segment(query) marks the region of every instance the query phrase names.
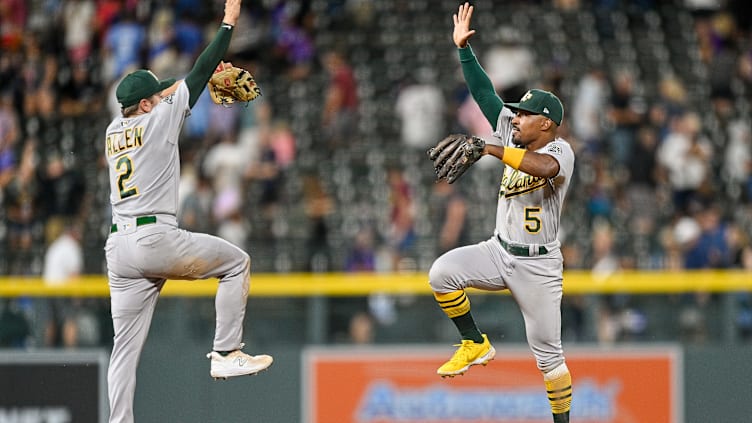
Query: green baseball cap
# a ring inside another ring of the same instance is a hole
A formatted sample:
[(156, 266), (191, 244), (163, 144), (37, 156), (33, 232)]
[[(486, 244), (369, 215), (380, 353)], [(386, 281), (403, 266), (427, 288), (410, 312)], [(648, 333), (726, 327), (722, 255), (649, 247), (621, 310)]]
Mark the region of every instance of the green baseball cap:
[(164, 80), (160, 80), (149, 70), (141, 69), (128, 74), (118, 85), (116, 91), (116, 98), (123, 108), (136, 104), (142, 99), (147, 98), (171, 86), (175, 83), (175, 79), (171, 78)]
[(542, 115), (554, 121), (557, 125), (561, 125), (563, 117), (563, 105), (557, 96), (548, 91), (537, 89), (531, 89), (524, 94), (518, 103), (504, 103), (507, 107), (513, 110), (523, 110), (535, 114)]

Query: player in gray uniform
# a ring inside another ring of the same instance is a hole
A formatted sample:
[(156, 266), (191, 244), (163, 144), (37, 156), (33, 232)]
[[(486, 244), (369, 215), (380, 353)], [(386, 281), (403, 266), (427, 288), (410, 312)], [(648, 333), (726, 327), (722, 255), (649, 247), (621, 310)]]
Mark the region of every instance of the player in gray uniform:
[(487, 140), (483, 153), (498, 157), (505, 165), (499, 193), (494, 235), (486, 241), (452, 250), (439, 257), (433, 264), (429, 273), (430, 286), (439, 305), (457, 326), (462, 338), (461, 344), (451, 359), (436, 371), (443, 377), (463, 374), (473, 365), (486, 363), (494, 358), (495, 352), (486, 335), (477, 328), (470, 311), (470, 302), (465, 292), (468, 287), (492, 291), (508, 289), (520, 307), (524, 319), (527, 339), (545, 383), (554, 423), (569, 422), (572, 388), (571, 378), (562, 350), (560, 305), (562, 297), (563, 263), (558, 236), (561, 208), (573, 174), (574, 154), (570, 145), (555, 134), (563, 118), (563, 106), (557, 97), (550, 92), (534, 89), (527, 92), (518, 103), (506, 104), (499, 98), (468, 43), (475, 31), (469, 29), (473, 8), (465, 2), (454, 16), (454, 41), (457, 46), (464, 77), (471, 93), (487, 119), (495, 127), (494, 140)]
[(193, 280), (211, 278), (219, 278), (215, 302), (216, 312), (216, 325), (213, 349), (208, 355), (211, 361), (210, 376), (217, 378), (254, 374), (269, 367), (273, 360), (269, 355), (251, 356), (242, 352), (243, 324), (249, 287), (250, 255), (228, 242), (215, 236), (189, 232), (178, 228), (176, 219), (180, 173), (178, 142), (182, 125), (227, 49), (240, 12), (241, 0), (226, 0), (223, 22), (215, 37), (198, 58), (194, 66), (184, 80), (160, 80), (148, 70), (139, 70), (127, 75), (116, 88), (116, 96), (122, 107), (122, 116), (113, 120), (106, 130), (105, 156), (108, 164), (111, 190), (112, 224), (105, 248), (111, 299), (111, 308), (114, 330), (114, 341), (108, 372), (108, 383), (110, 406), (110, 422), (134, 422), (133, 407), (137, 367), (160, 291), (167, 279)]

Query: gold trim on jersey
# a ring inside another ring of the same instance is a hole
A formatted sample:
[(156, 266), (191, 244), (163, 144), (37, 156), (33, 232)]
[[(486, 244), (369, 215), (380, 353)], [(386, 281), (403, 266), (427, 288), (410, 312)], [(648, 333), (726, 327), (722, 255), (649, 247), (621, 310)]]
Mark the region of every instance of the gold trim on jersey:
[(499, 197), (503, 197), (508, 198), (531, 192), (546, 186), (548, 179), (544, 177), (538, 177), (530, 175), (515, 169), (508, 169), (504, 173), (500, 184)]

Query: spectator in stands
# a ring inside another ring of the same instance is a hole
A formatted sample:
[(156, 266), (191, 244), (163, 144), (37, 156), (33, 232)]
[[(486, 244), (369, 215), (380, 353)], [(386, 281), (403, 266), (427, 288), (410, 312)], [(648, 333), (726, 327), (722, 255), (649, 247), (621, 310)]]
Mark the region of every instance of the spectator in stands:
[(374, 230), (369, 226), (364, 226), (358, 230), (350, 247), (343, 267), (346, 272), (371, 272), (375, 271), (376, 252), (374, 246)]
[(45, 50), (42, 40), (32, 33), (24, 36), (24, 62), (21, 69), (21, 85), (23, 96), (23, 115), (26, 120), (33, 118), (43, 118), (42, 124), (54, 115), (57, 98), (57, 93), (55, 85), (58, 69), (58, 64), (54, 52)]
[(525, 93), (535, 69), (535, 56), (524, 40), (522, 34), (514, 27), (505, 25), (498, 28), (491, 46), (485, 54), (483, 59), (484, 67), (495, 88), (502, 98), (521, 98)]
[(235, 137), (228, 134), (220, 138), (217, 138), (218, 142), (211, 146), (205, 156), (202, 165), (202, 170), (213, 182), (213, 187), (218, 196), (225, 190), (240, 190), (242, 183), (243, 174), (247, 165), (246, 157), (241, 156), (239, 146), (237, 145)]
[(372, 344), (374, 339), (374, 320), (368, 312), (359, 312), (352, 317), (350, 321), (349, 330), (350, 340), (352, 344), (359, 345)]
[(7, 222), (8, 232), (7, 237), (10, 268), (9, 273), (18, 275), (29, 274), (34, 271), (31, 265), (33, 259), (31, 255), (34, 244), (34, 227), (38, 222), (38, 207), (40, 186), (36, 171), (37, 161), (37, 141), (29, 138), (24, 144), (22, 153), (17, 170), (6, 187), (3, 200)]
[(13, 50), (19, 47), (22, 43), (24, 39), (28, 12), (27, 0), (5, 0), (0, 2), (0, 48), (4, 55), (6, 50)]
[(310, 74), (312, 65), (316, 50), (310, 33), (314, 30), (314, 16), (310, 11), (308, 3), (304, 2), (300, 5), (289, 2), (280, 2), (273, 14), (272, 29), (271, 29), (275, 44), (275, 53), (282, 62), (287, 70), (286, 74), (292, 79), (303, 79)]
[(271, 222), (277, 212), (283, 189), (285, 171), (293, 162), (295, 154), (295, 139), (287, 123), (281, 120), (277, 120), (273, 123), (271, 128), (260, 135), (260, 157), (257, 161), (247, 164), (245, 177), (261, 185), (261, 192), (259, 198), (254, 201), (262, 210), (263, 215)]
[(45, 238), (47, 243), (51, 243), (54, 238), (50, 230), (54, 226), (59, 226), (61, 221), (70, 221), (80, 217), (82, 211), (86, 210), (87, 190), (84, 178), (77, 168), (69, 164), (67, 165), (59, 153), (51, 152), (46, 161), (44, 171), (40, 176), (39, 199), (38, 209), (40, 216), (45, 222)]
[(731, 118), (734, 110), (734, 101), (735, 95), (733, 91), (732, 84), (737, 74), (737, 62), (738, 56), (736, 42), (736, 27), (733, 17), (725, 12), (718, 12), (711, 19), (711, 25), (710, 34), (713, 52), (706, 63), (709, 72), (710, 98), (713, 110), (719, 119), (724, 122)]
[(435, 258), (450, 250), (462, 245), (466, 245), (470, 243), (468, 226), (467, 221), (467, 205), (465, 197), (459, 190), (457, 186), (442, 180), (433, 185), (432, 193), (429, 206), (432, 215), (430, 219), (433, 222), (438, 222), (439, 226), (437, 229), (438, 239), (438, 244), (436, 247)]
[(91, 73), (87, 62), (77, 62), (66, 67), (64, 72), (60, 73), (58, 80), (59, 83), (57, 89), (59, 96), (59, 101), (58, 110), (60, 115), (66, 117), (88, 117), (93, 109), (98, 111), (103, 104), (102, 95), (102, 89), (100, 85), (93, 77)]
[(724, 176), (728, 182), (729, 186), (727, 188), (731, 196), (739, 199), (748, 204), (752, 203), (752, 129), (748, 120), (739, 119), (730, 123), (728, 127), (728, 140), (725, 151), (723, 168)]
[(357, 85), (353, 70), (344, 54), (337, 50), (329, 50), (322, 55), (322, 65), (329, 77), (325, 92), (321, 118), (324, 135), (330, 147), (342, 146), (356, 137), (357, 127), (359, 102), (357, 90)]
[(331, 270), (331, 257), (329, 249), (329, 237), (330, 227), (327, 222), (328, 216), (334, 212), (335, 203), (331, 196), (326, 192), (318, 176), (310, 175), (303, 179), (303, 205), (305, 213), (308, 219), (307, 252), (306, 270), (313, 272), (325, 272)]
[(94, 1), (90, 0), (70, 0), (63, 3), (62, 18), (65, 33), (64, 36), (64, 42), (67, 54), (67, 58), (74, 66), (80, 64), (88, 59), (92, 52), (92, 43), (94, 40), (95, 16), (96, 10)]
[(713, 154), (712, 146), (701, 132), (699, 116), (693, 112), (686, 112), (672, 119), (671, 131), (662, 142), (657, 153), (657, 160), (662, 169), (673, 196), (673, 204), (677, 213), (687, 213), (691, 201), (701, 199), (701, 190), (711, 177), (710, 160)]
[(401, 123), (401, 142), (407, 147), (423, 154), (428, 147), (432, 146), (445, 135), (445, 104), (442, 91), (436, 83), (436, 72), (428, 67), (415, 70), (415, 76), (409, 76), (399, 90), (395, 105), (395, 112)]
[(141, 61), (141, 52), (140, 48), (145, 45), (146, 35), (146, 31), (142, 23), (137, 21), (134, 11), (126, 9), (122, 9), (119, 14), (117, 19), (108, 29), (103, 44), (103, 55), (105, 70), (105, 80), (109, 82), (114, 80), (125, 74), (132, 66), (140, 67)]
[(13, 99), (11, 91), (0, 92), (0, 194), (2, 192), (13, 177), (16, 159), (14, 147), (21, 133), (19, 126), (18, 114), (13, 106)]
[(659, 96), (653, 103), (659, 105), (665, 109), (668, 121), (675, 116), (683, 114), (688, 109), (688, 101), (686, 88), (680, 79), (673, 75), (665, 75), (660, 80), (658, 84), (658, 92)]
[(604, 71), (599, 67), (593, 67), (579, 79), (573, 103), (571, 117), (573, 134), (584, 142), (586, 154), (592, 154), (599, 153), (602, 148), (604, 127), (603, 122), (603, 111), (606, 107), (609, 86)]
[(627, 70), (621, 70), (614, 76), (610, 102), (607, 109), (608, 122), (613, 128), (607, 136), (607, 150), (613, 164), (624, 166), (631, 158), (637, 129), (642, 122), (647, 111), (645, 102), (636, 94), (635, 79), (633, 73)]
[(729, 235), (729, 227), (724, 221), (718, 204), (698, 205), (699, 210), (694, 214), (699, 226), (699, 233), (695, 240), (691, 243), (685, 251), (684, 269), (706, 269), (711, 268), (715, 269), (728, 268), (733, 260), (732, 253), (728, 245)]
[(158, 75), (164, 75), (170, 77), (178, 77), (187, 73), (189, 66), (180, 54), (175, 36), (175, 24), (174, 11), (166, 7), (161, 7), (154, 12), (152, 19), (148, 27), (147, 38), (148, 36), (148, 68)]
[[(628, 175), (623, 183), (630, 215), (635, 216), (647, 216), (653, 218), (659, 217), (659, 210), (655, 207), (662, 199), (658, 198), (656, 194), (658, 173), (656, 157), (658, 146), (658, 136), (655, 129), (648, 125), (643, 125), (637, 131), (633, 157), (627, 164)], [(663, 206), (670, 206), (669, 203)]]
[(241, 248), (246, 249), (250, 229), (248, 224), (244, 219), (241, 206), (241, 198), (239, 194), (224, 206), (226, 210), (215, 216), (218, 223), (218, 227), (216, 232), (218, 236), (228, 241)]
[(391, 250), (392, 260), (392, 271), (402, 270), (408, 263), (403, 261), (412, 250), (416, 240), (415, 223), (415, 207), (412, 189), (406, 179), (402, 170), (393, 168), (388, 171), (388, 179), (390, 194), (390, 224), (388, 238), (388, 244)]
[(190, 231), (204, 233), (214, 233), (215, 229), (214, 218), (212, 212), (212, 208), (215, 194), (212, 185), (212, 181), (204, 172), (199, 170), (196, 176), (195, 186), (192, 191), (185, 196), (181, 205), (179, 212), (179, 226)]
[[(68, 348), (80, 346), (96, 346), (99, 342), (99, 325), (93, 305), (97, 300), (81, 298), (52, 298), (46, 302), (49, 307), (44, 316), (44, 346), (51, 347), (62, 346)], [(82, 274), (84, 263), (83, 250), (81, 244), (82, 234), (80, 225), (72, 220), (60, 220), (55, 223), (56, 228), (49, 230), (54, 238), (45, 252), (42, 278), (45, 283), (52, 286), (65, 284)]]
[[(683, 245), (683, 269), (713, 269), (728, 268), (733, 260), (732, 253), (728, 242), (730, 238), (729, 226), (724, 221), (718, 203), (703, 204), (694, 202), (692, 206), (692, 215), (695, 225)], [(710, 311), (709, 307), (713, 299), (709, 292), (700, 291), (681, 295), (681, 311), (679, 318), (682, 340), (698, 343), (705, 342), (708, 336), (707, 315)]]
[[(270, 102), (264, 97), (259, 98), (248, 104), (247, 108), (244, 112), (240, 114), (237, 142), (241, 150), (241, 155), (247, 158), (248, 166), (253, 166), (260, 160), (261, 139), (271, 130), (272, 118), (272, 111)], [(257, 75), (256, 70), (249, 70), (252, 74)]]

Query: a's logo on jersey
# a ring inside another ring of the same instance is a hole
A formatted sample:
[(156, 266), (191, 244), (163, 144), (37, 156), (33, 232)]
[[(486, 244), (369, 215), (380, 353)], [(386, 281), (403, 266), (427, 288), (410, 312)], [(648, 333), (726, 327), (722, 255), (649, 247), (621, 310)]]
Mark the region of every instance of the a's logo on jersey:
[(546, 151), (557, 155), (561, 155), (562, 153), (562, 149), (560, 145), (551, 143), (547, 146)]
[(509, 198), (515, 196), (531, 192), (546, 186), (547, 182), (547, 178), (532, 176), (518, 170), (507, 167), (502, 178), (500, 186), (499, 197)]
[(167, 96), (163, 97), (161, 101), (168, 104), (173, 104), (174, 93)]

